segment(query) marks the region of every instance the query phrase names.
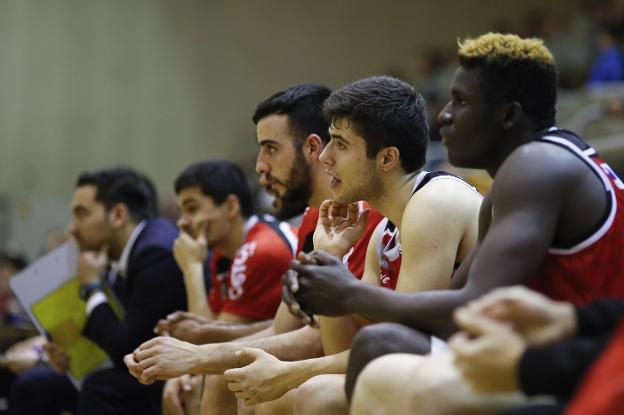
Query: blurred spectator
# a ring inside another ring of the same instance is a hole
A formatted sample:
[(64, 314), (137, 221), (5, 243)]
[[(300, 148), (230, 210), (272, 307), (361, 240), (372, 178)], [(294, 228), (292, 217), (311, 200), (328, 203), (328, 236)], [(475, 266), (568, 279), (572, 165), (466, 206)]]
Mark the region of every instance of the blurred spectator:
[(590, 86), (609, 82), (616, 82), (624, 80), (624, 54), (622, 50), (624, 38), (624, 22), (618, 22), (606, 27), (604, 27), (599, 34), (597, 40), (600, 48), (600, 52), (597, 58), (592, 65), (587, 82)]
[(13, 330), (6, 330), (5, 326), (15, 327), (19, 328), (30, 327), (29, 319), (15, 298), (10, 288), (9, 283), (10, 278), (26, 267), (27, 262), (24, 256), (18, 254), (0, 253), (0, 322), (2, 329), (0, 332), (0, 349), (3, 350), (18, 339), (23, 338), (23, 333), (17, 333)]
[[(27, 264), (23, 256), (0, 252), (0, 350), (5, 351), (7, 347), (26, 336), (23, 330), (14, 330), (12, 326), (16, 321), (25, 322), (22, 317), (16, 319), (15, 316), (22, 316), (21, 309), (18, 304), (13, 295), (9, 285), (9, 281), (11, 277), (23, 269)], [(0, 414), (6, 409), (6, 396), (8, 389), (18, 370), (24, 367), (28, 368), (35, 364), (38, 359), (36, 352), (34, 355), (34, 364), (28, 359), (14, 359), (13, 352), (17, 350), (9, 349), (6, 354), (0, 358), (0, 380)]]

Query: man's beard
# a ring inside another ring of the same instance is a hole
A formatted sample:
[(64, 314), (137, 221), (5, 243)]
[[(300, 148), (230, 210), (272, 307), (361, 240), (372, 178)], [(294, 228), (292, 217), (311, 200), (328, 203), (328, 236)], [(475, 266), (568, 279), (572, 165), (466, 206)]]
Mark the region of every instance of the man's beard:
[(289, 176), (285, 184), (287, 190), (283, 197), (280, 198), (281, 204), (278, 214), (281, 219), (289, 219), (302, 213), (308, 205), (312, 192), (312, 182), (311, 169), (304, 157), (298, 152), (290, 171)]

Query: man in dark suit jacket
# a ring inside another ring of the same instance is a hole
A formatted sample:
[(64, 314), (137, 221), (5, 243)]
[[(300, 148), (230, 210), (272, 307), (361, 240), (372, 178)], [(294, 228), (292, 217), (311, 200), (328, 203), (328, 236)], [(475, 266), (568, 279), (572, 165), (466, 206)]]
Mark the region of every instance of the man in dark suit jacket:
[[(78, 414), (160, 414), (162, 384), (147, 386), (139, 384), (126, 370), (122, 360), (123, 356), (154, 335), (152, 331), (159, 319), (176, 310), (186, 308), (185, 292), (182, 275), (173, 257), (172, 246), (178, 232), (173, 224), (155, 217), (157, 212), (155, 192), (149, 181), (130, 169), (113, 168), (82, 174), (78, 179), (72, 203), (72, 222), (68, 229), (80, 246), (81, 253), (78, 264), (78, 275), (81, 282), (80, 295), (86, 303), (88, 317), (82, 333), (105, 350), (115, 365), (111, 368), (96, 371), (87, 377), (78, 393), (72, 392), (67, 378), (52, 374), (49, 368), (41, 368), (24, 376), (15, 386), (10, 403), (12, 414), (39, 414), (58, 413), (59, 409), (76, 409)], [(115, 293), (124, 310), (120, 316), (107, 298), (102, 281), (107, 272)], [(48, 345), (51, 365), (58, 369), (66, 369), (66, 356), (58, 346)]]

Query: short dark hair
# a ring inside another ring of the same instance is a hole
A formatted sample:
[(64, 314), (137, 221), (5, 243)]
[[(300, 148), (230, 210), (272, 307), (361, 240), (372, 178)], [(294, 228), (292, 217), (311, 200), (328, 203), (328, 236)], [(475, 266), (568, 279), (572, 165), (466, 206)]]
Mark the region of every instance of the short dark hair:
[(5, 263), (10, 265), (18, 271), (18, 272), (25, 268), (29, 263), (23, 255), (6, 252), (0, 252), (0, 263)]
[(142, 220), (156, 217), (158, 214), (158, 199), (155, 187), (151, 181), (145, 176), (132, 169), (125, 167), (112, 167), (90, 172), (84, 172), (77, 178), (76, 187), (86, 186), (90, 185), (96, 187), (96, 200), (104, 205), (108, 211), (117, 203), (122, 203), (127, 206), (131, 219), (137, 223)]
[(541, 128), (553, 125), (555, 121), (557, 93), (557, 73), (554, 58), (540, 39), (532, 38), (525, 39), (513, 34), (488, 33), (473, 39), (468, 39), (460, 43), (458, 52), (461, 66), (467, 69), (477, 69), (487, 96), (494, 104), (507, 101), (515, 101), (519, 103), (527, 117)]
[(212, 198), (219, 205), (223, 203), (229, 195), (234, 195), (238, 197), (241, 206), (241, 210), (244, 217), (250, 217), (253, 213), (253, 200), (251, 187), (248, 179), (241, 168), (235, 163), (225, 160), (218, 160), (214, 161), (202, 161), (190, 165), (176, 178), (174, 186), (176, 194), (189, 187), (199, 187), (203, 194)]
[(360, 80), (347, 85), (333, 92), (325, 102), (323, 111), (327, 120), (332, 123), (339, 119), (347, 119), (358, 134), (366, 140), (367, 157), (372, 158), (383, 148), (393, 146), (399, 148), (401, 165), (406, 172), (416, 171), (424, 165), (428, 140), (428, 128), (424, 100), (411, 85), (398, 79), (386, 76), (379, 76)]
[(255, 125), (262, 119), (270, 115), (277, 114), (283, 114), (288, 116), (289, 126), (296, 138), (295, 147), (300, 148), (305, 138), (311, 134), (315, 134), (319, 136), (325, 144), (329, 141), (328, 124), (323, 116), (322, 110), (323, 104), (332, 91), (323, 85), (307, 83), (292, 86), (285, 90), (275, 94), (258, 104), (252, 118)]

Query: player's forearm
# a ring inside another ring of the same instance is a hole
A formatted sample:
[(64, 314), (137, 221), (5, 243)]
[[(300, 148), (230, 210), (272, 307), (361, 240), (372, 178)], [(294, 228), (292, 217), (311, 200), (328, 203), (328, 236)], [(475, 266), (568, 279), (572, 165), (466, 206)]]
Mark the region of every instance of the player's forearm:
[(194, 362), (192, 373), (203, 374), (221, 374), (226, 370), (239, 366), (239, 360), (235, 352), (247, 347), (259, 348), (284, 361), (293, 361), (314, 358), (323, 355), (319, 331), (306, 326), (296, 331), (264, 338), (241, 340), (234, 342), (211, 344), (198, 346), (198, 352)]
[(198, 263), (192, 265), (183, 272), (185, 288), (187, 297), (188, 311), (207, 318), (214, 318), (208, 304), (207, 299), (207, 295), (204, 281), (203, 264)]
[(479, 296), (464, 288), (459, 290), (442, 290), (413, 293), (403, 293), (359, 283), (357, 287), (350, 295), (347, 306), (350, 312), (360, 315), (373, 321), (382, 322), (394, 322), (430, 332), (437, 336), (445, 338), (457, 330), (452, 318), (453, 311), (458, 307)]
[(279, 334), (275, 332), (274, 328), (274, 324), (270, 324), (269, 326), (262, 329), (256, 332), (241, 337), (236, 341), (242, 341), (255, 340), (272, 336)]
[(192, 364), (192, 369), (189, 373), (205, 375), (212, 374), (221, 374), (226, 370), (237, 367), (239, 360), (235, 353), (242, 348), (237, 343), (229, 342), (224, 343), (199, 345)]
[(356, 325), (351, 315), (336, 317), (328, 317), (318, 316), (320, 324), (321, 336), (324, 351), (325, 355), (331, 355), (342, 352), (350, 348), (352, 340), (357, 330)]
[(308, 379), (312, 377), (324, 374), (342, 374), (346, 373), (350, 349), (344, 351), (336, 354), (306, 360), (294, 363), (299, 364), (302, 373), (307, 376)]
[(293, 361), (318, 357), (323, 355), (322, 344), (321, 345), (320, 331), (307, 326), (300, 329), (290, 332), (263, 338), (247, 340), (241, 340), (236, 343), (242, 348), (247, 347), (253, 347), (262, 349), (283, 361)]
[(211, 343), (217, 343), (226, 342), (242, 338), (262, 331), (271, 326), (272, 320), (267, 320), (258, 322), (243, 324), (221, 324), (217, 325), (211, 324), (206, 325), (205, 329), (200, 328), (198, 335), (198, 340), (200, 344)]
[(345, 374), (346, 372), (350, 350), (346, 350), (337, 354), (293, 362), (289, 362), (291, 371), (294, 375), (289, 386), (290, 389), (294, 389), (313, 377), (326, 374)]

